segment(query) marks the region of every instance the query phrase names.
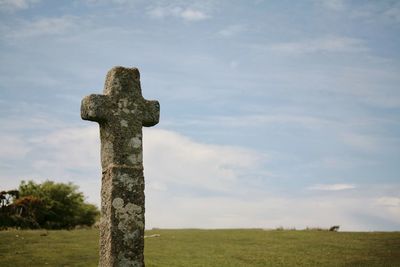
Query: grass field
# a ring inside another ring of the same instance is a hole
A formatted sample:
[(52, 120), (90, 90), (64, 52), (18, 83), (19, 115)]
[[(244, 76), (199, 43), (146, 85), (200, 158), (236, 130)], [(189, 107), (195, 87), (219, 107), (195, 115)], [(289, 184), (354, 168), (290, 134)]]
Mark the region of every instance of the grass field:
[[(160, 234), (160, 237), (145, 238), (145, 255), (147, 267), (203, 267), (276, 266), (392, 266), (400, 266), (400, 232), (392, 233), (356, 233), (317, 231), (268, 231), (253, 229), (255, 230), (155, 230), (147, 231), (145, 235)], [(98, 256), (98, 230), (89, 230), (59, 231), (0, 231), (0, 267), (35, 266), (97, 266)]]

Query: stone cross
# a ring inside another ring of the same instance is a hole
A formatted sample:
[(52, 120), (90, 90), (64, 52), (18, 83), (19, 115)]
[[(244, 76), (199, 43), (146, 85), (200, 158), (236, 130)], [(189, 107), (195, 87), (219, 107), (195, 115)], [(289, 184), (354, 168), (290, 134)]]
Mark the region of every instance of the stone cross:
[(100, 256), (99, 267), (123, 266), (144, 267), (144, 213), (145, 209), (144, 202), (144, 185), (142, 139), (142, 126), (155, 126), (159, 121), (159, 105), (158, 101), (145, 100), (141, 93), (139, 69), (135, 68), (114, 67), (107, 73), (103, 95), (95, 94), (84, 97), (81, 104), (81, 119), (98, 122), (100, 127), (102, 178), (101, 201), (100, 240)]

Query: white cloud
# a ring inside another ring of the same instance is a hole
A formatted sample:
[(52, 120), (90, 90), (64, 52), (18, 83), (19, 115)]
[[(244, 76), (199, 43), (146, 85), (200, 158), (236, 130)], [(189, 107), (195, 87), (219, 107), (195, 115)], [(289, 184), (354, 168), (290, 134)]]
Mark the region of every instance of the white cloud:
[(2, 140), (2, 144), (0, 147), (0, 159), (4, 160), (9, 159), (19, 159), (24, 158), (29, 151), (30, 149), (26, 141), (23, 137), (15, 135), (4, 135), (0, 136), (0, 138), (1, 142)]
[(71, 128), (63, 128), (55, 131), (43, 136), (31, 139), (32, 146), (36, 151), (37, 155), (33, 161), (33, 167), (39, 170), (46, 168), (50, 170), (54, 170), (55, 173), (62, 173), (66, 169), (79, 169), (83, 171), (88, 169), (90, 170), (95, 168), (96, 164), (100, 162), (99, 155), (99, 131), (97, 126), (91, 126), (93, 127)]
[(208, 17), (206, 14), (201, 11), (192, 9), (188, 8), (190, 9), (186, 9), (181, 13), (181, 17), (186, 20), (191, 21), (197, 21), (207, 19)]
[[(235, 188), (240, 183), (239, 178), (257, 166), (263, 160), (263, 156), (253, 151), (237, 147), (213, 145), (198, 143), (186, 137), (175, 132), (157, 129), (152, 129), (145, 132), (144, 141), (144, 156), (147, 184), (152, 190), (163, 191), (170, 189), (172, 185), (195, 188), (199, 190), (206, 190), (226, 192)], [(14, 179), (27, 178), (52, 179), (58, 181), (71, 181), (80, 185), (90, 184), (90, 187), (83, 188), (91, 201), (99, 204), (99, 189), (101, 178), (99, 130), (96, 124), (86, 127), (62, 127), (41, 136), (31, 137), (25, 142), (20, 138), (9, 136), (2, 136), (8, 142), (0, 148), (0, 157), (9, 159), (16, 158), (24, 165), (24, 169), (13, 168)], [(25, 175), (28, 171), (29, 177)]]
[[(49, 179), (59, 182), (66, 182), (70, 181), (80, 186), (80, 188), (85, 194), (90, 202), (99, 204), (99, 194), (101, 180), (99, 132), (98, 128), (94, 125), (91, 127), (66, 127), (64, 126), (46, 134), (33, 136), (26, 142), (26, 146), (29, 150), (29, 154), (25, 154), (25, 158), (20, 159), (19, 164), (23, 165), (22, 169), (15, 165), (7, 175), (9, 179), (14, 179), (13, 183), (9, 183), (9, 185), (15, 187), (19, 179), (32, 179), (38, 182)], [(0, 172), (0, 179), (5, 175)]]
[(198, 188), (200, 190), (208, 190), (226, 192), (230, 190), (239, 183), (239, 177), (254, 168), (263, 160), (263, 156), (253, 151), (238, 147), (214, 145), (198, 143), (186, 137), (175, 132), (157, 129), (145, 130), (144, 141), (144, 158), (146, 175), (150, 184), (156, 183), (158, 187), (164, 188), (171, 184), (177, 184), (181, 186), (189, 186)]
[(376, 207), (385, 211), (390, 216), (398, 219), (400, 225), (400, 197), (396, 196), (384, 196), (376, 199)]
[(14, 11), (24, 9), (26, 9), (37, 3), (41, 1), (42, 0), (0, 0), (0, 12), (1, 10), (10, 11)]
[(156, 6), (158, 7), (153, 7), (149, 8), (147, 13), (150, 17), (160, 19), (171, 17), (180, 18), (186, 21), (199, 21), (204, 20), (209, 18), (209, 15), (205, 14), (203, 11), (193, 8), (188, 7), (184, 8), (179, 6), (170, 6), (166, 7)]
[[(99, 135), (97, 127), (80, 127), (76, 128), (70, 127), (60, 127), (60, 125), (50, 132), (47, 129), (43, 134), (44, 125), (37, 125), (36, 129), (41, 129), (42, 131), (33, 131), (28, 138), (23, 138), (11, 133), (1, 137), (5, 142), (0, 149), (0, 157), (2, 161), (7, 160), (15, 160), (0, 170), (0, 184), (2, 188), (16, 188), (22, 179), (29, 180), (31, 179), (40, 182), (49, 179), (59, 182), (66, 182), (71, 181), (80, 186), (82, 190), (88, 198), (90, 202), (99, 203), (99, 197), (101, 176), (99, 149)], [(34, 126), (28, 125), (29, 129)]]
[[(400, 197), (382, 197), (377, 199), (377, 203), (382, 206), (389, 207), (393, 207), (400, 208)], [(400, 213), (400, 210), (399, 211)]]
[(15, 39), (20, 39), (34, 37), (40, 37), (48, 35), (57, 35), (65, 37), (69, 33), (75, 30), (81, 30), (85, 25), (86, 21), (80, 20), (79, 21), (79, 17), (66, 15), (61, 17), (44, 17), (38, 18), (31, 20), (17, 20), (11, 21), (0, 28), (0, 39), (6, 39), (4, 40)]
[(355, 189), (356, 187), (355, 185), (351, 184), (317, 184), (310, 187), (308, 188), (311, 190), (330, 191), (340, 191), (344, 190)]
[(314, 53), (321, 52), (363, 52), (368, 51), (368, 48), (363, 40), (355, 38), (338, 36), (329, 36), (327, 37), (323, 37), (292, 42), (277, 43), (267, 46), (266, 48), (276, 52), (288, 53), (299, 54)]
[[(358, 189), (353, 184), (319, 184), (308, 188), (313, 190), (334, 191), (328, 196), (308, 196), (299, 197), (277, 196), (258, 187), (253, 183), (247, 183), (255, 170), (264, 168), (265, 156), (250, 150), (239, 147), (225, 146), (200, 143), (173, 131), (152, 128), (144, 130), (144, 161), (146, 185), (146, 217), (147, 227), (191, 227), (212, 228), (245, 227), (275, 228), (280, 226), (301, 228), (310, 227), (329, 227), (336, 224), (341, 225), (343, 230), (376, 230), (379, 224), (371, 224), (365, 219), (357, 217), (357, 213), (367, 214), (385, 223), (384, 229), (391, 229), (400, 223), (400, 215), (398, 211), (399, 201), (398, 197), (385, 197), (335, 196), (335, 192), (350, 189)], [(91, 202), (99, 204), (100, 198), (101, 171), (99, 155), (99, 132), (97, 124), (86, 127), (65, 127), (28, 140), (29, 155), (32, 160), (24, 165), (24, 170), (30, 172), (29, 176), (21, 176), (16, 168), (14, 175), (6, 177), (0, 173), (1, 186), (15, 186), (18, 179), (50, 179), (61, 182), (71, 181), (78, 185)], [(28, 152), (22, 151), (21, 157)]]
[(64, 34), (69, 31), (78, 28), (77, 17), (73, 16), (64, 16), (62, 17), (46, 17), (37, 19), (33, 21), (24, 21), (19, 25), (8, 31), (7, 36), (13, 38), (22, 38), (39, 36), (46, 35)]
[(238, 24), (234, 24), (236, 25), (231, 25), (219, 31), (218, 34), (223, 37), (231, 37), (236, 35), (246, 30), (246, 28), (244, 25)]
[[(302, 229), (309, 227), (329, 228), (333, 225), (340, 225), (340, 229), (346, 231), (369, 231), (376, 230), (377, 221), (381, 224), (381, 230), (397, 230), (400, 223), (400, 218), (399, 214), (392, 213), (375, 204), (375, 199), (366, 197), (342, 197), (332, 196), (292, 198), (291, 197), (261, 196), (250, 195), (246, 198), (219, 196), (198, 197), (194, 196), (175, 196), (151, 191), (146, 194), (146, 228), (159, 227), (182, 228), (194, 227), (203, 228), (262, 228), (273, 229), (278, 227)], [(376, 221), (372, 223), (371, 218)]]
[(345, 9), (346, 5), (344, 0), (319, 0), (316, 2), (327, 8), (331, 10), (340, 11)]

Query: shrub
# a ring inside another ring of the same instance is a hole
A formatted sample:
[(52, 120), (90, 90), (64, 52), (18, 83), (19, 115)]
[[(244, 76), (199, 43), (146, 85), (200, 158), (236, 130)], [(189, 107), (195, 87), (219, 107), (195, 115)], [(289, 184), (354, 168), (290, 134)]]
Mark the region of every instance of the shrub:
[[(85, 225), (90, 226), (94, 224), (99, 214), (99, 212), (96, 206), (85, 202), (83, 193), (78, 191), (78, 187), (70, 183), (66, 184), (62, 183), (56, 183), (52, 181), (46, 181), (40, 184), (30, 181), (26, 182), (22, 181), (16, 195), (14, 191), (14, 198), (6, 198), (4, 196), (0, 199), (2, 204), (0, 207), (0, 227), (43, 228), (52, 229), (73, 228), (77, 225)], [(13, 199), (11, 204), (10, 199)]]

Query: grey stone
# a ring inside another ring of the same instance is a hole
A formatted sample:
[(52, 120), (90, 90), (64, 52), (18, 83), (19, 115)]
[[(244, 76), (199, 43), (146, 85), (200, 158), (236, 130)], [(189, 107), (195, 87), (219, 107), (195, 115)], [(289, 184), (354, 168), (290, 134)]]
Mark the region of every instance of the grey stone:
[(103, 267), (116, 266), (127, 266), (144, 267), (144, 261), (143, 253), (144, 245), (145, 210), (142, 137), (142, 126), (150, 127), (156, 125), (159, 121), (159, 113), (160, 109), (158, 101), (145, 100), (142, 96), (140, 82), (140, 74), (137, 68), (114, 67), (107, 74), (103, 95), (93, 94), (83, 98), (81, 106), (81, 119), (98, 122), (100, 127), (102, 178), (101, 201), (100, 240), (100, 257), (99, 266)]

